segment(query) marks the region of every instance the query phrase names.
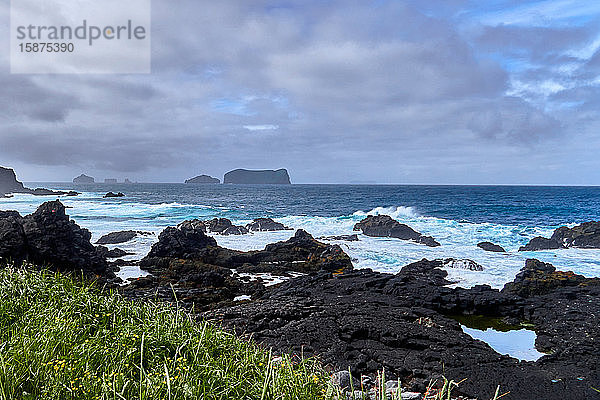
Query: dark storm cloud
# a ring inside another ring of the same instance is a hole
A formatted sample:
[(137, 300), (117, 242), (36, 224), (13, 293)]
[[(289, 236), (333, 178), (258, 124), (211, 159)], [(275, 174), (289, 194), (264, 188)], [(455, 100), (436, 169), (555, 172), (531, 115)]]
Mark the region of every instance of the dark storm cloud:
[[(551, 142), (561, 147), (559, 138), (568, 133), (574, 120), (567, 114), (551, 112), (533, 93), (540, 89), (542, 75), (546, 81), (566, 77), (555, 69), (574, 61), (568, 52), (594, 37), (592, 28), (523, 28), (492, 26), (463, 29), (460, 14), (470, 4), (465, 1), (441, 2), (437, 10), (417, 2), (377, 1), (285, 1), (169, 2), (153, 1), (153, 75), (60, 76), (25, 76), (0, 74), (1, 132), (0, 159), (22, 165), (67, 167), (76, 174), (82, 170), (114, 174), (121, 172), (150, 180), (179, 180), (205, 171), (217, 175), (235, 167), (262, 168), (288, 167), (296, 181), (340, 182), (360, 179), (387, 182), (482, 182), (498, 178), (503, 171), (516, 183), (527, 176), (528, 167), (520, 164), (529, 153), (545, 150), (538, 162), (554, 165)], [(538, 75), (534, 76), (532, 67), (516, 69), (508, 62), (523, 53), (527, 63), (537, 62)], [(551, 93), (551, 102), (563, 102), (557, 94), (566, 87)], [(590, 60), (585, 73), (591, 74), (594, 61)], [(36, 168), (26, 171), (34, 180)], [(523, 87), (515, 91), (515, 78)], [(506, 53), (500, 58), (491, 53)]]

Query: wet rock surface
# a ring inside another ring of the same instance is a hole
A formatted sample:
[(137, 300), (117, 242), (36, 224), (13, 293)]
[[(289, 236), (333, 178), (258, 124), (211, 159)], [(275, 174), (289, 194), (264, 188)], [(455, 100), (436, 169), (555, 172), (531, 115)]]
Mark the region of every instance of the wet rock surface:
[(473, 271), (483, 271), (484, 267), (472, 260), (466, 259), (447, 258), (442, 260), (441, 259), (445, 268), (463, 269)]
[(538, 237), (532, 238), (527, 245), (521, 247), (518, 251), (529, 251), (548, 250), (573, 247), (578, 248), (600, 248), (600, 222), (596, 221), (591, 221), (569, 228), (564, 226), (555, 230), (550, 238)]
[(277, 222), (270, 218), (257, 218), (250, 223), (245, 226), (248, 231), (274, 231), (289, 230), (293, 230), (281, 223)]
[(407, 225), (399, 223), (399, 222), (386, 215), (379, 215), (377, 216), (368, 216), (354, 226), (353, 230), (358, 231), (362, 231), (366, 236), (381, 237), (391, 237), (405, 240), (409, 240), (426, 245), (430, 247), (436, 247), (441, 245), (430, 236), (424, 236)]
[(330, 236), (326, 236), (318, 238), (318, 239), (322, 240), (333, 241), (337, 240), (338, 241), (351, 241), (349, 242), (355, 241), (359, 241), (358, 235), (357, 234), (354, 234), (350, 235), (344, 235)]
[[(502, 392), (509, 391), (508, 399), (594, 399), (597, 395), (590, 387), (600, 385), (598, 342), (600, 335), (600, 287), (596, 282), (582, 277), (573, 278), (568, 285), (543, 286), (545, 290), (521, 292), (517, 285), (534, 286), (531, 271), (538, 271), (545, 280), (551, 269), (542, 263), (530, 260), (513, 285), (500, 292), (485, 285), (468, 288), (449, 288), (442, 260), (432, 261), (423, 260), (405, 267), (396, 275), (378, 273), (368, 270), (357, 270), (338, 275), (322, 272), (293, 279), (272, 290), (267, 291), (260, 300), (209, 312), (205, 316), (277, 350), (317, 355), (335, 370), (346, 370), (349, 366), (355, 375), (372, 374), (385, 367), (390, 377), (399, 377), (409, 390), (422, 392), (430, 379), (444, 375), (450, 379), (469, 379), (461, 384), (460, 391), (465, 395), (484, 399), (492, 397), (497, 385), (501, 386)], [(553, 352), (535, 362), (523, 362), (497, 353), (486, 344), (463, 333), (459, 323), (451, 317), (459, 315), (483, 315), (515, 324), (526, 322), (532, 324), (538, 333), (537, 348)]]
[(108, 234), (102, 236), (96, 243), (101, 245), (110, 244), (119, 244), (127, 242), (139, 236), (146, 235), (150, 235), (150, 232), (134, 231), (129, 230), (129, 231), (112, 232)]
[(477, 248), (478, 247), (486, 251), (493, 252), (498, 252), (503, 253), (507, 251), (504, 248), (499, 245), (495, 244), (491, 242), (481, 242), (477, 244)]
[(17, 262), (27, 261), (40, 266), (48, 266), (55, 270), (66, 271), (82, 271), (87, 275), (107, 278), (111, 279), (115, 278), (114, 273), (109, 269), (105, 259), (90, 242), (91, 235), (89, 231), (80, 227), (66, 215), (64, 206), (59, 200), (43, 203), (33, 214), (22, 217), (15, 211), (0, 212), (0, 258), (6, 259)]

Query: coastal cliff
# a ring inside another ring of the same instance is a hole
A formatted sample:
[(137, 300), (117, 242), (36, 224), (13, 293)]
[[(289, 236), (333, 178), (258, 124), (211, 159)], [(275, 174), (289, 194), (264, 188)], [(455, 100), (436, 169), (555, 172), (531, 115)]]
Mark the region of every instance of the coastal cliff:
[(291, 184), (290, 178), (287, 169), (269, 170), (256, 170), (236, 169), (225, 174), (224, 179), (224, 184)]
[(8, 168), (0, 167), (0, 196), (4, 196), (8, 193), (18, 193), (25, 192), (25, 189), (22, 183), (17, 180), (14, 170)]

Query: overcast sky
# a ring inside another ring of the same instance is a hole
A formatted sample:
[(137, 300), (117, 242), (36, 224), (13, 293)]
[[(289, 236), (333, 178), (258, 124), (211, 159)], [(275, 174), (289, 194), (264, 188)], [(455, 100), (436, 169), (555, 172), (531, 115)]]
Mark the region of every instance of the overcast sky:
[(233, 168), (287, 168), (294, 183), (345, 183), (356, 181), (387, 183), (505, 184), (600, 184), (600, 2), (593, 0), (486, 0), (342, 1), (306, 0), (273, 1), (265, 0), (182, 1), (152, 0), (152, 75), (11, 75), (9, 63), (9, 1), (4, 0), (0, 9), (0, 165), (13, 167), (23, 181), (66, 181), (83, 172), (100, 179), (111, 177), (141, 181), (178, 182), (203, 173), (219, 177)]

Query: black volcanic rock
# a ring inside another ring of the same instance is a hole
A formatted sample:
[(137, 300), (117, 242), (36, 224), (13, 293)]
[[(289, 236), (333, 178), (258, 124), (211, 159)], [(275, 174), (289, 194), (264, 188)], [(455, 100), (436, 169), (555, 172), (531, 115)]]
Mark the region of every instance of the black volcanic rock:
[(180, 224), (177, 228), (169, 227), (160, 234), (158, 243), (154, 244), (149, 254), (141, 262), (142, 268), (152, 271), (155, 265), (169, 262), (161, 259), (168, 258), (181, 258), (226, 268), (243, 268), (245, 272), (262, 272), (285, 273), (289, 271), (308, 272), (323, 270), (332, 271), (349, 270), (353, 268), (351, 260), (338, 245), (328, 245), (315, 240), (309, 233), (299, 229), (294, 236), (286, 241), (269, 244), (264, 249), (246, 252), (228, 249), (218, 246), (214, 238), (207, 236), (202, 229), (202, 225), (190, 221)]
[(116, 198), (125, 197), (125, 195), (121, 192), (116, 193), (112, 192), (108, 192), (102, 197), (107, 198)]
[(27, 242), (23, 228), (23, 219), (17, 211), (0, 211), (0, 259), (8, 259), (20, 261), (26, 258), (28, 249), (27, 246)]
[(201, 221), (204, 227), (204, 231), (207, 232), (214, 233), (222, 235), (241, 235), (246, 234), (249, 232), (245, 227), (233, 225), (233, 224), (229, 219), (225, 218), (214, 218), (211, 220)]
[(434, 238), (420, 234), (407, 225), (398, 222), (387, 215), (380, 215), (374, 216), (370, 215), (356, 224), (352, 230), (361, 231), (367, 236), (380, 237), (391, 237), (406, 240), (411, 240), (432, 247), (441, 246)]
[(216, 247), (217, 243), (215, 239), (206, 235), (202, 229), (199, 229), (197, 225), (183, 223), (175, 227), (168, 227), (159, 235), (158, 242), (153, 245), (146, 259), (151, 258), (189, 258), (208, 247)]
[(244, 252), (219, 247), (214, 239), (204, 234), (205, 224), (197, 220), (185, 222), (177, 226), (167, 228), (160, 234), (158, 243), (154, 244), (149, 254), (139, 264), (141, 268), (152, 273), (152, 277), (139, 279), (127, 291), (127, 296), (148, 298), (157, 293), (162, 298), (172, 301), (174, 292), (177, 299), (200, 310), (213, 307), (218, 303), (230, 301), (237, 295), (251, 295), (255, 297), (266, 290), (260, 282), (245, 282), (238, 276), (232, 274), (232, 269), (242, 272), (268, 272), (284, 276), (290, 271), (309, 272), (324, 270), (338, 272), (352, 269), (351, 260), (338, 245), (331, 246), (319, 242), (300, 229), (295, 236), (286, 241), (267, 245), (264, 250)]
[(104, 246), (99, 245), (101, 246), (96, 246), (97, 251), (100, 256), (104, 258), (117, 258), (122, 257), (133, 254), (134, 253), (129, 253), (124, 250), (117, 248), (111, 250)]
[(236, 169), (225, 174), (224, 179), (224, 184), (291, 184), (289, 175), (286, 169), (270, 170), (254, 170)]
[(253, 222), (246, 225), (246, 228), (250, 231), (273, 231), (288, 230), (292, 230), (292, 228), (287, 227), (281, 223), (277, 222), (270, 218), (258, 218), (253, 220)]
[(96, 243), (101, 245), (110, 244), (118, 244), (127, 242), (133, 239), (139, 235), (148, 235), (151, 233), (138, 231), (133, 231), (129, 230), (129, 231), (112, 232), (108, 234), (102, 236)]
[(564, 248), (564, 246), (559, 242), (553, 239), (543, 238), (545, 237), (538, 236), (530, 240), (526, 245), (519, 248), (519, 251), (531, 251), (548, 250)]
[(109, 270), (105, 260), (90, 242), (91, 235), (89, 231), (80, 227), (66, 215), (64, 205), (58, 200), (42, 204), (33, 214), (23, 217), (15, 212), (0, 212), (0, 258), (9, 259), (16, 262), (27, 261), (41, 266), (46, 265), (56, 270), (65, 271), (82, 271), (88, 275), (109, 278), (115, 278), (114, 274)]
[(527, 245), (521, 247), (518, 251), (529, 251), (546, 250), (575, 247), (576, 248), (600, 248), (600, 221), (589, 221), (571, 228), (564, 226), (555, 230), (550, 238), (538, 237), (532, 238)]
[(476, 262), (472, 260), (466, 259), (447, 258), (442, 260), (441, 260), (446, 268), (463, 269), (473, 271), (482, 271), (485, 269), (481, 265)]
[(359, 241), (358, 235), (357, 234), (354, 234), (350, 235), (342, 235), (328, 236), (324, 236), (317, 239), (331, 241), (337, 240), (340, 241), (348, 241), (352, 242), (355, 241)]
[(504, 248), (499, 245), (495, 244), (491, 242), (481, 242), (477, 244), (477, 246), (485, 251), (494, 252), (507, 252)]
[(84, 174), (81, 174), (81, 175), (73, 179), (73, 183), (80, 184), (90, 184), (95, 183), (95, 179), (92, 177), (88, 176)]
[(594, 284), (595, 285), (600, 285), (600, 279), (589, 279), (569, 271), (565, 272), (559, 271), (551, 264), (542, 262), (535, 259), (528, 259), (525, 266), (512, 282), (506, 284), (501, 292), (515, 294), (526, 298), (534, 296), (544, 295), (552, 292), (559, 288)]
[(200, 175), (185, 181), (186, 184), (220, 184), (220, 180), (217, 178), (212, 177), (207, 175)]
[[(525, 298), (514, 294), (508, 289), (501, 292), (484, 285), (471, 288), (449, 288), (445, 271), (439, 269), (444, 262), (423, 260), (404, 267), (397, 275), (384, 274), (366, 270), (357, 270), (338, 275), (321, 273), (295, 278), (264, 294), (259, 300), (205, 313), (205, 317), (273, 349), (275, 353), (290, 352), (306, 356), (316, 356), (334, 370), (351, 370), (358, 380), (362, 374), (373, 375), (384, 368), (389, 379), (399, 378), (410, 390), (423, 392), (431, 379), (445, 377), (457, 381), (468, 378), (453, 392), (480, 399), (492, 398), (498, 384), (502, 393), (510, 392), (509, 398), (520, 400), (536, 398), (547, 400), (594, 399), (597, 394), (590, 388), (600, 386), (599, 360), (596, 341), (600, 334), (600, 287), (588, 278), (576, 286), (554, 287), (542, 295)], [(497, 353), (488, 345), (465, 334), (454, 317), (479, 315), (500, 322), (500, 317), (511, 324), (526, 322), (533, 324), (538, 335), (537, 346), (553, 352), (535, 362), (523, 362)], [(544, 274), (552, 269), (545, 265), (534, 268)]]
[(589, 222), (583, 223), (572, 228), (562, 227), (556, 229), (550, 239), (562, 244), (564, 247), (589, 248), (600, 248), (600, 222), (596, 221), (591, 221)]

